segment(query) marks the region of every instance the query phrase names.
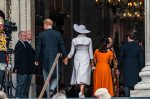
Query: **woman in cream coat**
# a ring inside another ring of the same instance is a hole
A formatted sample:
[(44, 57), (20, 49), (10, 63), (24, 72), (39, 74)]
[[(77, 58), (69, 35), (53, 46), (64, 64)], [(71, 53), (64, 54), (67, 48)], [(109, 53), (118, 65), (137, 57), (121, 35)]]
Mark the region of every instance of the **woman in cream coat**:
[[(68, 55), (64, 60), (64, 63), (68, 64), (68, 59), (72, 57), (76, 49), (76, 52), (74, 58), (74, 64), (72, 76), (71, 81), (71, 85), (78, 84), (80, 85), (80, 89), (79, 98), (83, 98), (85, 97), (84, 94), (84, 85), (87, 84), (85, 85), (90, 85), (91, 66), (94, 64), (93, 61), (93, 55), (92, 42), (91, 38), (88, 37), (84, 34), (90, 33), (90, 31), (86, 29), (87, 28), (83, 25), (80, 25), (74, 24), (74, 28), (76, 32), (80, 33), (77, 37), (72, 40), (72, 44), (70, 53)], [(91, 60), (91, 65), (90, 67), (90, 58)]]

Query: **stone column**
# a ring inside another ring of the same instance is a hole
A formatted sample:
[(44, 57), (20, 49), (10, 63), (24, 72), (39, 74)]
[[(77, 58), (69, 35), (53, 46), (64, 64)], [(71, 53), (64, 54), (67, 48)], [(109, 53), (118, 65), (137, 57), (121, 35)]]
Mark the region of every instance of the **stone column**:
[[(15, 45), (18, 40), (18, 35), (19, 29), (18, 25), (19, 27), (19, 0), (11, 0), (11, 21), (15, 22), (17, 27), (17, 31), (13, 32), (12, 35), (12, 47), (14, 50)], [(12, 79), (13, 85), (16, 89), (16, 74), (12, 74)], [(14, 54), (12, 54), (12, 69), (14, 66)], [(16, 92), (13, 88), (13, 94), (15, 97), (15, 92)]]
[[(35, 0), (28, 0), (28, 7), (29, 5), (28, 9), (27, 13), (28, 12), (27, 24), (28, 22), (27, 26), (27, 29), (30, 29), (32, 33), (32, 38), (31, 43), (34, 49), (35, 47)], [(29, 97), (34, 98), (36, 97), (36, 77), (35, 73), (32, 77), (31, 85), (29, 95)]]
[[(0, 10), (4, 12), (5, 14), (6, 10), (6, 0), (0, 0)], [(5, 17), (6, 17), (6, 16), (5, 15)]]
[(150, 93), (149, 95), (150, 91), (150, 1), (148, 0), (144, 0), (145, 4), (145, 66), (140, 73), (141, 74), (139, 74), (142, 79), (142, 81), (136, 84), (134, 88), (136, 89), (130, 92), (131, 93), (131, 97), (150, 97)]

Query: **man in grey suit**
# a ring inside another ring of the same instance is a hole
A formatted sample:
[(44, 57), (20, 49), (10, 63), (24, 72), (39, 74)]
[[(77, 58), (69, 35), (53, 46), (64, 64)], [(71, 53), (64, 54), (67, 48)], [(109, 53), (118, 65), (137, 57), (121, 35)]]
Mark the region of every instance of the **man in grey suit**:
[[(64, 47), (64, 42), (61, 36), (61, 33), (53, 29), (52, 30), (53, 22), (51, 19), (45, 19), (44, 22), (44, 29), (46, 30), (40, 33), (39, 34), (39, 35), (36, 47), (35, 62), (36, 67), (38, 65), (38, 61), (40, 52), (41, 49), (42, 53), (42, 63), (43, 71), (44, 81), (46, 80), (48, 75), (50, 71), (57, 54), (61, 50), (62, 53), (64, 58), (68, 55), (66, 55), (65, 45)], [(56, 75), (56, 69), (55, 67), (52, 77), (52, 83), (50, 85), (50, 90), (47, 89), (47, 93), (48, 91), (53, 92), (55, 88), (57, 83), (55, 82), (57, 82)], [(59, 66), (59, 73), (60, 71), (60, 64)]]

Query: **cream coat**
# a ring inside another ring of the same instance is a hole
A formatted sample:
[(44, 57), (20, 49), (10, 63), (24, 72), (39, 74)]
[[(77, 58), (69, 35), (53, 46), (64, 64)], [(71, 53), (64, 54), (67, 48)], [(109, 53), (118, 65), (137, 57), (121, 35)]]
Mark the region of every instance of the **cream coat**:
[[(86, 35), (82, 34), (78, 35), (77, 37), (72, 40), (72, 44), (70, 53), (68, 55), (69, 58), (71, 58), (75, 52), (74, 61), (74, 64), (72, 76), (71, 80), (71, 84), (80, 84), (84, 83), (88, 85), (90, 85), (90, 80), (91, 76), (90, 78), (91, 72), (90, 59), (93, 59), (93, 55), (92, 42), (91, 38), (86, 37)], [(75, 51), (76, 49), (76, 54)]]

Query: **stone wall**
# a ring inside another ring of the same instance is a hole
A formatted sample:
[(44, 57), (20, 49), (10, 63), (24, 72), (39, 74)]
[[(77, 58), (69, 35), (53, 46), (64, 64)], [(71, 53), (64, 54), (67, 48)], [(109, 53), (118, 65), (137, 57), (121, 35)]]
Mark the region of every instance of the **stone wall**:
[[(20, 31), (31, 30), (32, 32), (32, 44), (34, 48), (35, 43), (34, 38), (35, 40), (35, 34), (34, 30), (35, 28), (34, 15), (33, 13), (35, 9), (34, 8), (34, 0), (10, 0), (11, 3), (10, 8), (11, 11), (10, 16), (11, 20), (8, 20), (14, 22), (15, 22), (17, 27), (17, 31), (13, 32), (12, 35), (12, 47), (14, 50), (15, 45), (18, 40), (18, 32)], [(8, 0), (0, 0), (0, 9), (5, 13), (5, 17), (6, 21), (7, 19), (8, 14), (6, 12), (8, 8), (7, 9), (8, 4), (6, 4), (6, 1)], [(35, 91), (35, 80), (33, 80), (31, 85), (33, 86), (31, 88), (32, 94), (30, 94), (30, 97), (35, 97), (35, 95), (37, 93), (33, 93), (37, 91)], [(16, 74), (13, 74), (12, 76), (13, 80), (13, 84), (15, 88), (16, 86)], [(14, 67), (14, 55), (12, 55), (12, 67)], [(13, 88), (13, 95), (15, 95), (15, 91)], [(32, 78), (35, 79), (35, 77)]]

